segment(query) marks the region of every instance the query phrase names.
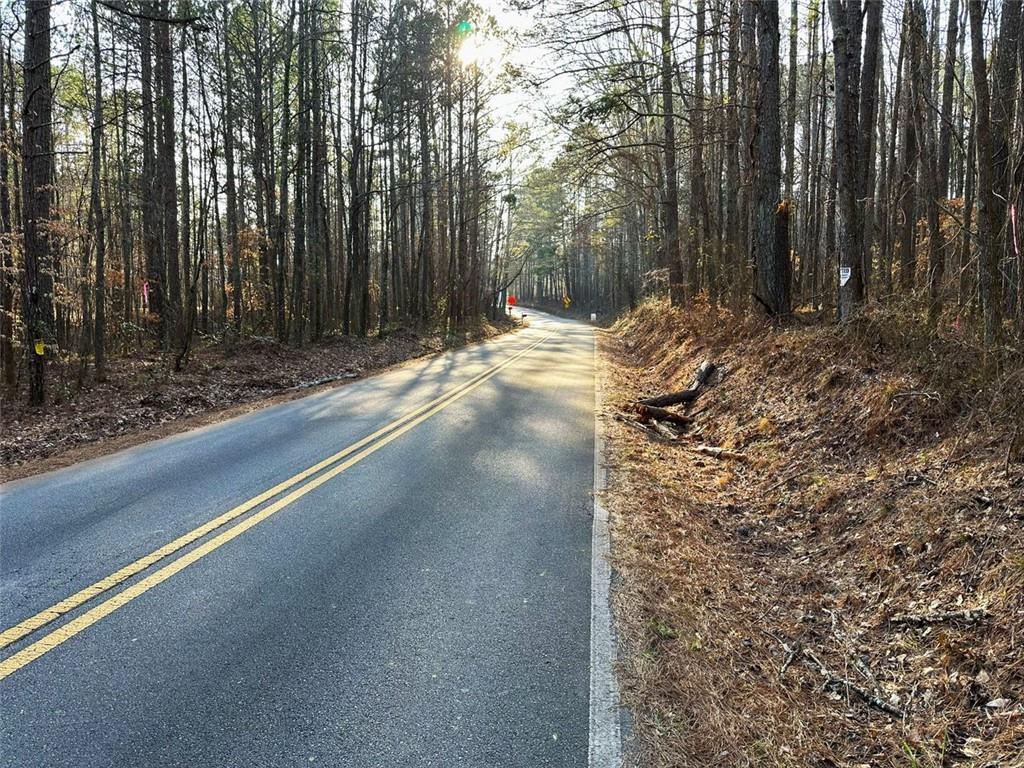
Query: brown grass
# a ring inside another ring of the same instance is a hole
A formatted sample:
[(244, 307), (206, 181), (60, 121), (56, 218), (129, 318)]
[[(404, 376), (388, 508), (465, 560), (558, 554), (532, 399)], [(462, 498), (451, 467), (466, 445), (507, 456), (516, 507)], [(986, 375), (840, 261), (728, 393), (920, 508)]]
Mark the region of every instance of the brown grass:
[[(655, 301), (640, 307), (601, 339), (607, 361), (606, 412), (622, 411), (637, 397), (684, 387), (701, 359), (710, 358), (725, 368), (724, 381), (697, 400), (695, 425), (681, 445), (658, 444), (628, 425), (608, 419), (614, 562), (623, 582), (614, 599), (626, 647), (622, 673), (626, 700), (634, 713), (640, 764), (647, 766), (1024, 766), (1024, 410), (1024, 369), (1019, 358), (1007, 354), (997, 367), (970, 344), (946, 333), (936, 336), (897, 311), (869, 314), (852, 327), (794, 327), (778, 330), (725, 314), (681, 313)], [(899, 720), (869, 707), (840, 685), (827, 690), (812, 663), (799, 651), (786, 667), (787, 648), (811, 650), (829, 669), (907, 713)], [(987, 608), (991, 618), (980, 623), (946, 622), (921, 628), (895, 624), (894, 615)], [(719, 461), (690, 450), (699, 442), (741, 450), (748, 462)]]

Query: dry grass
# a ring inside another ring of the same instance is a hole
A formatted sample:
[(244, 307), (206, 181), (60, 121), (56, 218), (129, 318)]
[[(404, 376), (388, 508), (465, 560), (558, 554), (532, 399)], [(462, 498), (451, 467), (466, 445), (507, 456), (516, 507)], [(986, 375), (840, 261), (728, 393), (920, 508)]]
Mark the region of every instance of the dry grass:
[[(1023, 766), (1024, 750), (1024, 366), (1009, 354), (994, 371), (968, 343), (944, 333), (939, 339), (897, 312), (869, 315), (853, 327), (800, 327), (778, 330), (707, 311), (684, 314), (650, 302), (620, 322), (601, 342), (608, 361), (605, 410), (621, 411), (636, 397), (684, 387), (700, 360), (709, 357), (726, 369), (724, 381), (697, 400), (691, 439), (669, 446), (608, 418), (615, 567), (623, 578), (615, 606), (628, 652), (622, 667), (625, 696), (634, 713), (640, 764), (647, 766)], [(804, 648), (840, 676), (906, 714), (898, 719), (868, 706), (842, 684), (827, 688)], [(984, 608), (990, 616), (981, 622), (945, 621), (919, 628), (891, 621), (895, 616)], [(734, 448), (749, 456), (746, 462), (718, 461), (690, 450), (698, 442)]]

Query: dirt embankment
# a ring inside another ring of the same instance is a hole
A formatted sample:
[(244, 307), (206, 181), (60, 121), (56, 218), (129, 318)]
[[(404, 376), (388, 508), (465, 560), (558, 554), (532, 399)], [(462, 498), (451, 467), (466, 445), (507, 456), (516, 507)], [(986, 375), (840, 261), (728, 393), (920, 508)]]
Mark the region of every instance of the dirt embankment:
[(215, 422), (272, 404), (352, 381), (412, 359), (503, 333), (516, 327), (510, 320), (497, 325), (484, 323), (460, 335), (419, 334), (403, 329), (382, 338), (335, 337), (299, 349), (268, 339), (251, 339), (232, 344), (221, 344), (198, 348), (185, 371), (174, 373), (170, 356), (150, 352), (109, 361), (107, 382), (78, 385), (76, 365), (53, 365), (49, 385), (52, 402), (41, 408), (27, 407), (23, 393), (0, 395), (0, 482), (54, 469), (165, 436)]
[[(660, 302), (643, 305), (601, 337), (606, 361), (605, 407), (611, 476), (608, 504), (614, 518), (613, 555), (622, 582), (615, 599), (625, 650), (622, 672), (625, 698), (633, 711), (644, 766), (1024, 766), (1024, 366), (1010, 354), (999, 371), (987, 370), (981, 352), (951, 334), (935, 338), (917, 323), (872, 314), (850, 327), (796, 327), (778, 331), (722, 314), (676, 313)], [(718, 363), (724, 375), (688, 409), (695, 419), (675, 443), (610, 417), (621, 413), (635, 419), (635, 398), (684, 388), (703, 359)], [(742, 458), (722, 460), (697, 452), (700, 444), (728, 449)]]

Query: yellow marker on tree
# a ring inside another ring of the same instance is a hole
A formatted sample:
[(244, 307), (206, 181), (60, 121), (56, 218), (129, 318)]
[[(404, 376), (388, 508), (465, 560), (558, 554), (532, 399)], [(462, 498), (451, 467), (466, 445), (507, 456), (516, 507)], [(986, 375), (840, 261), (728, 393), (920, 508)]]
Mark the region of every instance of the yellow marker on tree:
[(565, 309), (569, 309), (572, 303), (572, 299), (567, 295), (563, 295), (563, 304), (565, 308)]
[(34, 340), (34, 350), (36, 355), (41, 356), (45, 355), (45, 344), (43, 338), (38, 338)]

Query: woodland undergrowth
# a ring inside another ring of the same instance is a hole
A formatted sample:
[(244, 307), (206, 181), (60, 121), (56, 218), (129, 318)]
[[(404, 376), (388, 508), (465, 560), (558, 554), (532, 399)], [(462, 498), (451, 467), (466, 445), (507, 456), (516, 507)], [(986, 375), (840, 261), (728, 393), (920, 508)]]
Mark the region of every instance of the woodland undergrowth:
[(396, 329), (384, 337), (365, 338), (334, 336), (298, 348), (265, 337), (200, 344), (186, 370), (174, 372), (171, 355), (150, 349), (110, 359), (105, 383), (81, 377), (82, 362), (73, 356), (54, 365), (54, 401), (38, 408), (26, 404), (24, 395), (17, 390), (0, 393), (0, 478), (7, 480), (52, 469), (158, 437), (226, 418), (268, 403), (308, 394), (319, 388), (336, 386), (415, 358), (511, 330), (515, 325), (506, 319), (496, 324), (482, 320), (458, 334)]

